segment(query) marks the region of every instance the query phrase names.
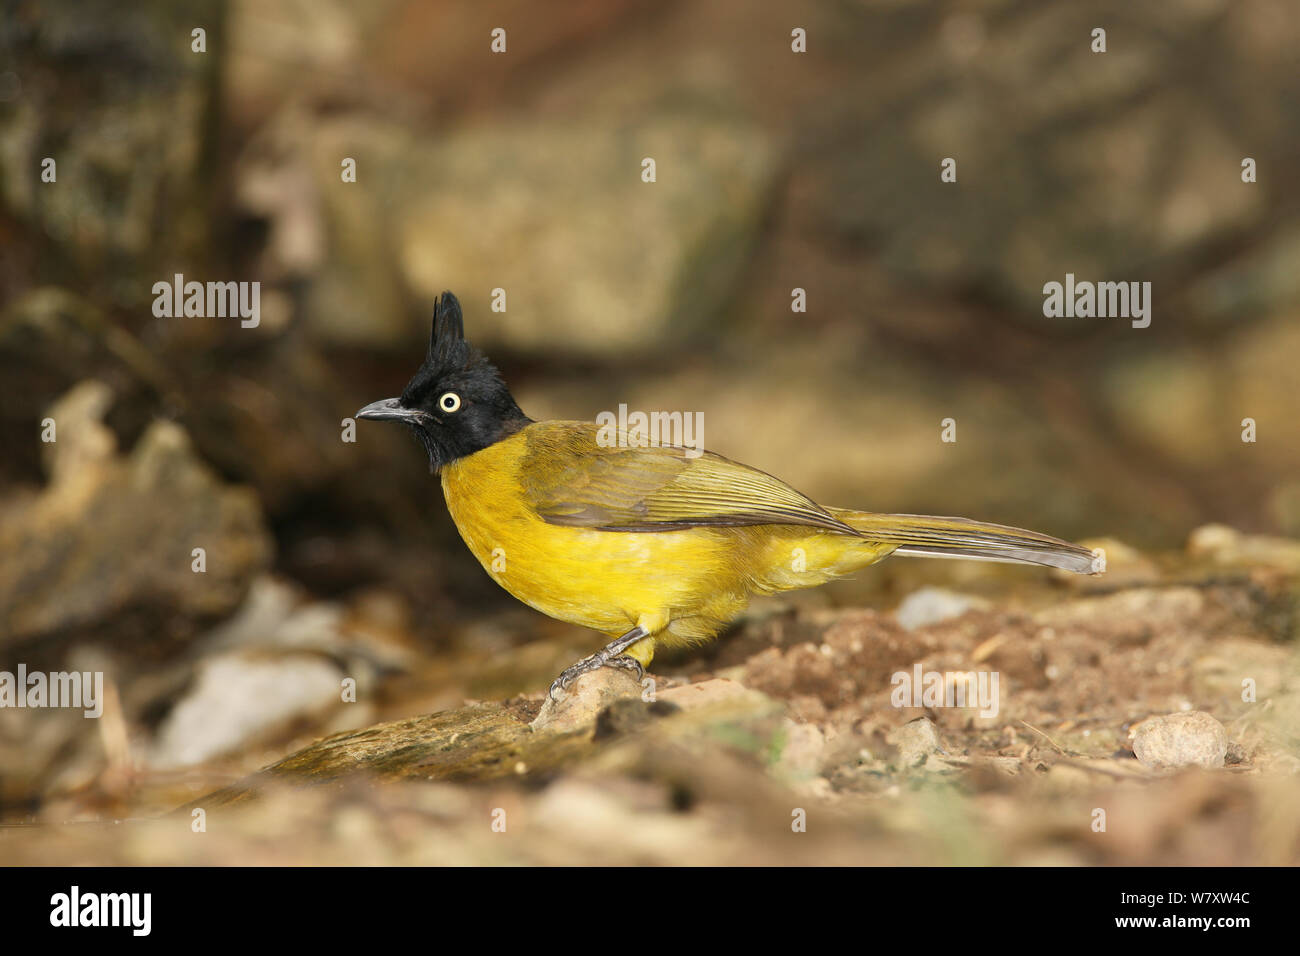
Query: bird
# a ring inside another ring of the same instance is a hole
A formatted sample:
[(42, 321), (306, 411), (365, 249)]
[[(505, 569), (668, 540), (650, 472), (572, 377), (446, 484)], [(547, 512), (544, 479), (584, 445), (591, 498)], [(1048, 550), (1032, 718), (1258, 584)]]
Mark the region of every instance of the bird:
[(597, 631), (611, 639), (596, 652), (565, 669), (551, 684), (549, 695), (558, 701), (578, 677), (602, 667), (622, 668), (642, 680), (657, 648), (699, 644), (715, 637), (744, 610), (753, 596), (815, 586), (876, 563), (892, 555), (1003, 561), (1098, 575), (1106, 569), (1104, 553), (1033, 531), (957, 517), (875, 513), (822, 505), (768, 473), (710, 452), (667, 444), (650, 444), (593, 422), (531, 419), (521, 410), (495, 365), (465, 338), (462, 308), (454, 294), (445, 291), (436, 301), (426, 356), (399, 396), (370, 403), (355, 413), (358, 419), (401, 423), (414, 433), (427, 455), (430, 473), (439, 477), (448, 511), (470, 552), (501, 587), (526, 605), (554, 618)]

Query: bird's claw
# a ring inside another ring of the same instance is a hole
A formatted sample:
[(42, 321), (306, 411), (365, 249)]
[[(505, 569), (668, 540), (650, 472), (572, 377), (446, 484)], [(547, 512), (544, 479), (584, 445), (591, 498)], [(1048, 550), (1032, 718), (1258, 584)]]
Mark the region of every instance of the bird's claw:
[(612, 658), (606, 661), (604, 666), (612, 667), (631, 671), (638, 682), (645, 676), (645, 670), (643, 665), (635, 658), (627, 654), (623, 654)]
[(564, 670), (550, 685), (549, 695), (552, 700), (558, 703), (560, 697), (578, 677), (602, 667), (611, 667), (631, 671), (638, 681), (644, 677), (644, 667), (639, 661), (629, 655), (608, 656), (601, 652), (577, 662)]

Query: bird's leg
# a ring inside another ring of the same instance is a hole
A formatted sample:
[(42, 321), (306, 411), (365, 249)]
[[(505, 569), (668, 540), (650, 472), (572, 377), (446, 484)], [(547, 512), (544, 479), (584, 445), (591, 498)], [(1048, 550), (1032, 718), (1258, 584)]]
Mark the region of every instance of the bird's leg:
[(597, 653), (577, 662), (564, 670), (551, 685), (549, 693), (552, 699), (558, 699), (559, 695), (579, 676), (602, 667), (610, 666), (634, 671), (638, 679), (644, 675), (644, 669), (640, 663), (633, 658), (623, 653), (627, 648), (650, 635), (638, 625), (609, 643)]

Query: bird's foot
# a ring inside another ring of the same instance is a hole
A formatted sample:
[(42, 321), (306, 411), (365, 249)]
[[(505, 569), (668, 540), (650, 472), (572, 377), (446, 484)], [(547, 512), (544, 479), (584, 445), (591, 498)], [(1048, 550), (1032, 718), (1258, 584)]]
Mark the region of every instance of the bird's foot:
[(577, 662), (564, 670), (551, 684), (549, 694), (552, 700), (558, 700), (561, 694), (580, 676), (603, 667), (612, 667), (631, 671), (638, 681), (644, 676), (644, 667), (638, 660), (622, 652), (629, 646), (647, 635), (641, 628), (636, 628), (607, 645), (598, 652)]
[(549, 695), (552, 700), (558, 700), (562, 694), (578, 677), (604, 666), (606, 662), (602, 657), (602, 653), (597, 653), (581, 660), (566, 668), (552, 683), (549, 690)]
[(603, 667), (610, 667), (630, 671), (638, 682), (644, 677), (645, 671), (640, 662), (628, 655), (605, 657), (601, 652), (584, 659), (567, 668), (552, 682), (549, 692), (550, 697), (555, 700), (580, 676)]

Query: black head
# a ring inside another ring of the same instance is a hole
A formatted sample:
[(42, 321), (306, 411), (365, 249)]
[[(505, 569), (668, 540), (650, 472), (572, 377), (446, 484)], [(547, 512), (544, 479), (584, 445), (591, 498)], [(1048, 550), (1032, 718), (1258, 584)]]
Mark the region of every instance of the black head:
[(459, 302), (450, 292), (444, 292), (436, 304), (431, 337), (425, 360), (399, 397), (371, 403), (357, 413), (356, 418), (400, 422), (410, 427), (427, 450), (431, 472), (508, 437), (530, 422), (518, 407), (495, 367), (464, 339), (462, 314)]

